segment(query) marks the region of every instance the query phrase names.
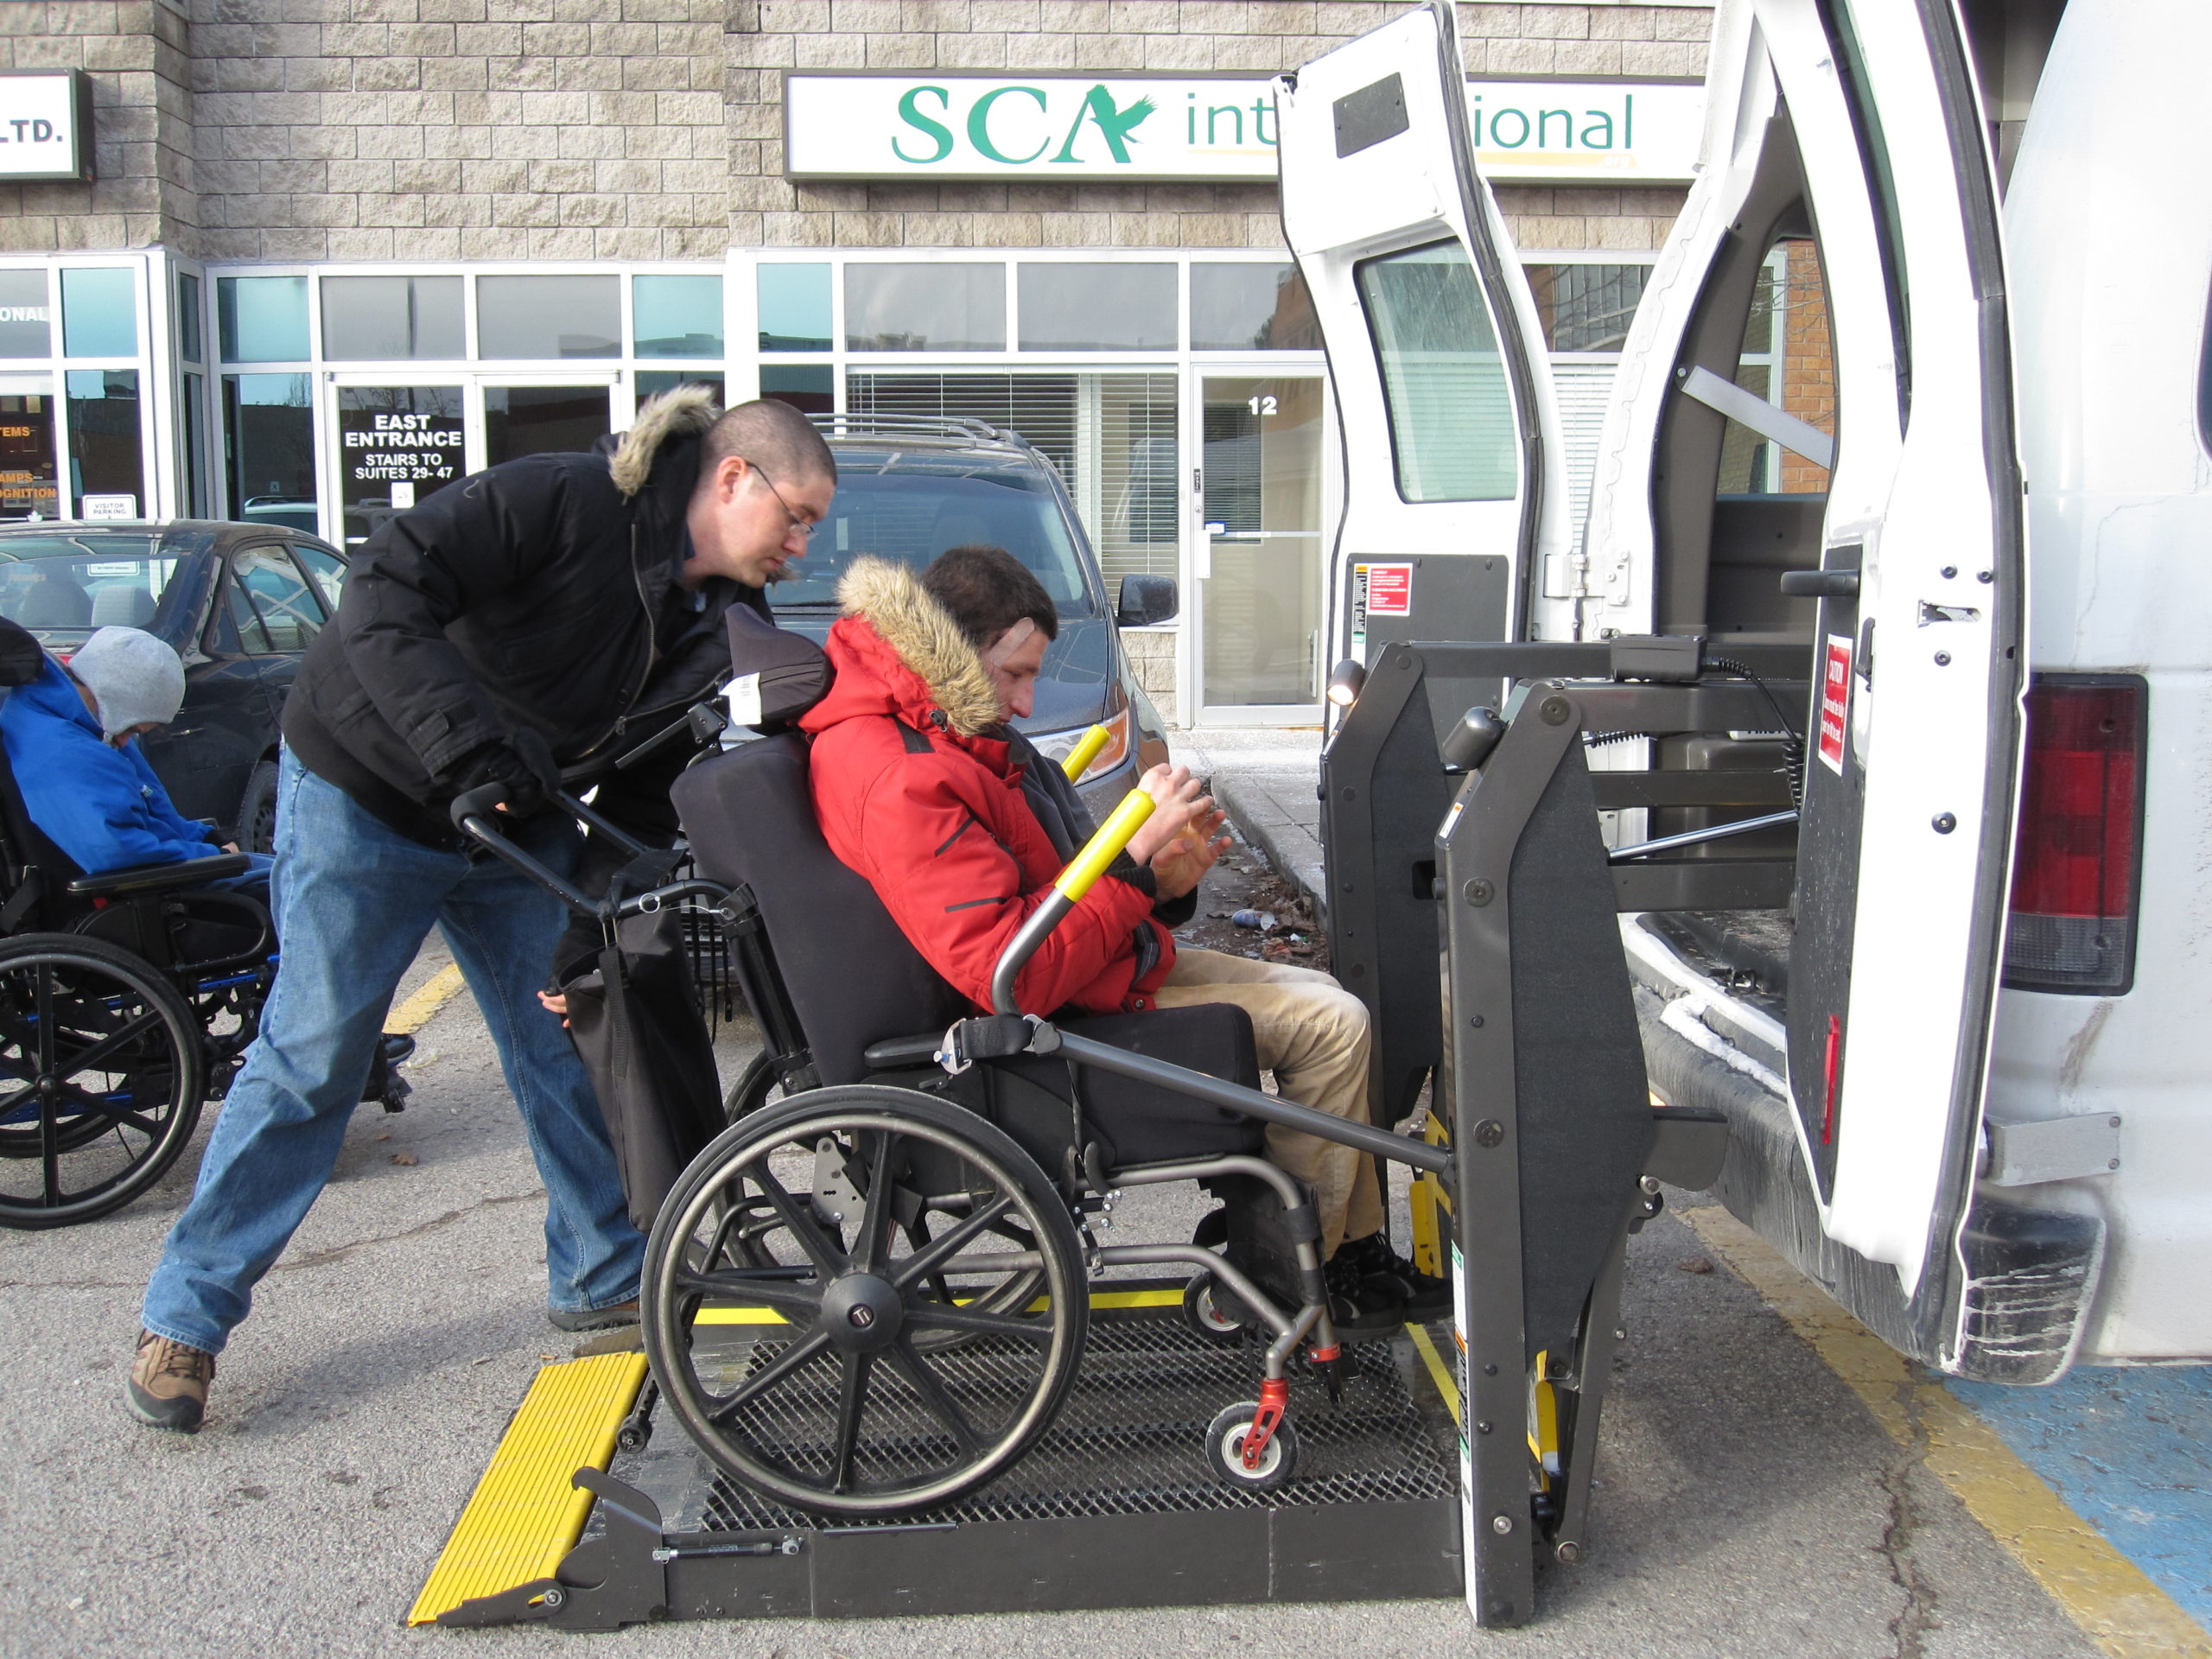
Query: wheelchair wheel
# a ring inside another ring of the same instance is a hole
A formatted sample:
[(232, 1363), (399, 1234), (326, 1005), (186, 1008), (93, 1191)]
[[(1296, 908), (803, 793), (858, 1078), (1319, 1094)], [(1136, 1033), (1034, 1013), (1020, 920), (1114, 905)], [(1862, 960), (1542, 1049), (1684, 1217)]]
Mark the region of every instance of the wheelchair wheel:
[(644, 1344), (664, 1400), (702, 1451), (747, 1486), (807, 1511), (856, 1516), (885, 1516), (950, 1501), (1007, 1469), (1049, 1424), (1076, 1373), (1089, 1307), (1080, 1249), (1065, 1203), (1033, 1161), (1002, 1132), (957, 1106), (908, 1090), (853, 1084), (814, 1090), (741, 1120), (696, 1160), (664, 1205), (650, 1240), (641, 1300)]
[(1248, 1327), (1243, 1317), (1230, 1309), (1242, 1307), (1241, 1302), (1225, 1301), (1213, 1274), (1203, 1270), (1186, 1283), (1182, 1296), (1182, 1312), (1186, 1325), (1206, 1342), (1223, 1346), (1240, 1345)]
[(1226, 1485), (1237, 1490), (1257, 1492), (1279, 1490), (1293, 1478), (1298, 1452), (1298, 1440), (1289, 1419), (1281, 1420), (1261, 1453), (1256, 1468), (1246, 1469), (1243, 1458), (1243, 1446), (1259, 1405), (1253, 1401), (1226, 1408), (1211, 1422), (1205, 1441), (1205, 1457), (1211, 1472)]
[(185, 1001), (168, 980), (139, 958), (104, 941), (44, 934), (0, 943), (0, 1224), (25, 1230), (54, 1227), (93, 1219), (130, 1202), (167, 1171), (189, 1141), (204, 1098), (205, 1075), (200, 1033)]

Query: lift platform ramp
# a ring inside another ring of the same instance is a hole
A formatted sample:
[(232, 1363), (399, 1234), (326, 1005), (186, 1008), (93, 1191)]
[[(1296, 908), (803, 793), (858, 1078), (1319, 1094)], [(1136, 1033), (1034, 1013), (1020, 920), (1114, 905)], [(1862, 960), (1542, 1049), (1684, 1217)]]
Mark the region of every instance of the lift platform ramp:
[[(1534, 1616), (1539, 1565), (1576, 1561), (1588, 1536), (1591, 1473), (1615, 1343), (1626, 1237), (1659, 1210), (1661, 1182), (1700, 1189), (1720, 1171), (1727, 1127), (1718, 1116), (1652, 1105), (1617, 913), (1776, 880), (1770, 855), (1692, 867), (1694, 846), (1731, 838), (1740, 824), (1695, 829), (1649, 847), (1606, 847), (1599, 812), (1630, 809), (1635, 790), (1681, 810), (1698, 787), (1729, 804), (1747, 784), (1591, 772), (1592, 736), (1768, 728), (1763, 697), (1748, 682), (1700, 677), (1695, 641), (1652, 648), (1676, 683), (1618, 677), (1649, 663), (1630, 647), (1394, 645), (1382, 654), (1328, 749), (1324, 774), (1340, 972), (1374, 1011), (1389, 1107), (1409, 1106), (1433, 1079), (1425, 1135), (1453, 1155), (1416, 1188), (1416, 1243), (1455, 1277), (1452, 1323), (1349, 1351), (1338, 1399), (1311, 1368), (1291, 1377), (1291, 1412), (1307, 1449), (1292, 1484), (1263, 1493), (1217, 1484), (1200, 1455), (1209, 1412), (1257, 1376), (1257, 1348), (1215, 1345), (1183, 1319), (1179, 1285), (1094, 1279), (1091, 1346), (1047, 1435), (995, 1481), (944, 1508), (856, 1522), (801, 1513), (747, 1491), (656, 1417), (651, 1379), (533, 1390), (411, 1617), (417, 1623), (609, 1628), (660, 1618), (844, 1617), (1463, 1596), (1480, 1625), (1516, 1625)], [(776, 1313), (735, 1306), (706, 1309), (697, 1322), (709, 1363), (743, 1376), (753, 1344), (778, 1339)], [(829, 1433), (829, 1402), (792, 1400), (792, 1445)], [(985, 1340), (965, 1360), (985, 1389), (995, 1353)]]

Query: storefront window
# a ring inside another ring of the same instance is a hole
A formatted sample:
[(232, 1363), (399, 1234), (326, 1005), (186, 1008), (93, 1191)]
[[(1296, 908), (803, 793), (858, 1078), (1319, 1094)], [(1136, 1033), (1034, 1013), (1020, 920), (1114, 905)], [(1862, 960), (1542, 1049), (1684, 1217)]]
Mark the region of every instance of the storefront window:
[(829, 351), (833, 346), (831, 268), (826, 264), (762, 264), (758, 270), (759, 348), (764, 352)]
[(135, 272), (128, 267), (64, 269), (60, 273), (65, 355), (74, 357), (131, 356), (137, 352)]
[(1194, 261), (1190, 269), (1191, 346), (1193, 350), (1319, 350), (1321, 340), (1310, 296), (1294, 264), (1203, 263)]
[(385, 521), (464, 474), (465, 467), (461, 389), (458, 387), (340, 386), (337, 396), (343, 537), (348, 546), (359, 543)]
[(635, 377), (635, 392), (637, 402), (641, 405), (649, 399), (685, 385), (702, 385), (711, 390), (717, 405), (725, 404), (725, 377), (718, 372), (702, 371), (639, 371)]
[(238, 363), (302, 361), (310, 358), (307, 277), (295, 276), (219, 278), (218, 282), (219, 345), (224, 361)]
[(477, 277), (479, 356), (485, 359), (536, 359), (614, 357), (620, 356), (620, 277), (611, 275), (559, 275), (552, 276), (485, 276)]
[(1621, 351), (1652, 267), (1647, 264), (1528, 264), (1525, 269), (1550, 351), (1563, 353), (1616, 353)]
[(53, 403), (49, 382), (45, 376), (10, 376), (0, 383), (0, 519), (60, 517), (59, 479), (56, 472)]
[(652, 274), (636, 276), (632, 286), (634, 353), (640, 358), (720, 358), (724, 351), (722, 278), (719, 276)]
[(1356, 269), (1387, 398), (1399, 493), (1408, 502), (1510, 499), (1518, 484), (1518, 433), (1504, 365), (1478, 280), (1460, 245), (1451, 241), (1364, 262)]
[(603, 386), (540, 386), (486, 387), (483, 391), (486, 466), (493, 466), (531, 454), (585, 452), (611, 430), (609, 388)]
[(223, 376), (225, 458), (233, 516), (247, 522), (277, 524), (319, 534), (309, 376), (303, 374), (243, 374)]
[(178, 354), (181, 361), (196, 364), (202, 361), (201, 285), (200, 276), (188, 273), (179, 273), (177, 279), (175, 327)]
[(209, 517), (210, 506), (207, 474), (204, 401), (205, 396), (205, 376), (188, 372), (181, 375), (181, 392), (178, 401), (181, 428), (181, 439), (183, 454), (184, 513), (189, 518)]
[(52, 353), (48, 275), (44, 269), (0, 270), (0, 358), (45, 358)]
[(851, 351), (914, 352), (1000, 352), (1006, 347), (1006, 270), (1004, 264), (855, 264), (845, 268), (846, 346)]
[(1025, 263), (1019, 266), (1020, 348), (1026, 351), (1173, 350), (1178, 346), (1177, 271), (1173, 264), (1084, 264)]
[(143, 478), (138, 375), (136, 370), (69, 371), (66, 373), (71, 488), (77, 516), (88, 518), (133, 518), (142, 516)]
[(807, 414), (830, 414), (835, 408), (835, 371), (830, 365), (764, 365), (760, 371), (761, 397), (785, 402)]
[(465, 357), (462, 279), (458, 276), (364, 276), (321, 278), (323, 354), (327, 360), (362, 360), (423, 359), (450, 360)]

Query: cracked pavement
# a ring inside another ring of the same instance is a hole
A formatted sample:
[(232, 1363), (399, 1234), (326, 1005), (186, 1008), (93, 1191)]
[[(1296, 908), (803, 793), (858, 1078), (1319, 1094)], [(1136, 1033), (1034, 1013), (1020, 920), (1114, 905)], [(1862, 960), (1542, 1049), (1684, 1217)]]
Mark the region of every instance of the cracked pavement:
[[(595, 1638), (537, 1630), (409, 1631), (400, 1623), (536, 1368), (575, 1347), (546, 1322), (538, 1185), (481, 1023), (464, 993), (422, 1030), (409, 1110), (357, 1114), (334, 1177), (220, 1362), (207, 1430), (190, 1439), (138, 1428), (120, 1404), (143, 1278), (188, 1192), (199, 1145), (156, 1191), (118, 1215), (72, 1230), (0, 1233), (0, 1656), (204, 1652), (207, 1654), (604, 1653), (868, 1659), (988, 1652), (1069, 1659), (1129, 1651), (1214, 1653), (1312, 1647), (1382, 1655), (1505, 1649), (1528, 1656), (1827, 1659), (2089, 1659), (2097, 1650), (1967, 1515), (1910, 1446), (1901, 1450), (1837, 1376), (1727, 1268), (1699, 1272), (1700, 1240), (1671, 1215), (1634, 1240), (1624, 1316), (1628, 1333), (1607, 1410), (1588, 1551), (1582, 1567), (1548, 1574), (1532, 1629), (1480, 1634), (1458, 1603), (1432, 1602), (823, 1624), (665, 1625)], [(404, 989), (443, 961), (433, 947)]]

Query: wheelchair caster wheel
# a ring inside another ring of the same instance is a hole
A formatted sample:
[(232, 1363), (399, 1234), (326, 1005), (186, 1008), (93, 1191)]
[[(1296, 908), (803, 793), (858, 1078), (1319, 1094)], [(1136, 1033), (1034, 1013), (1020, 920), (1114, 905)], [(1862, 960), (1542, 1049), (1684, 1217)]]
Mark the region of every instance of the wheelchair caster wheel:
[(1182, 1298), (1182, 1313), (1186, 1324), (1203, 1339), (1224, 1347), (1240, 1345), (1246, 1329), (1245, 1321), (1224, 1304), (1213, 1274), (1203, 1271), (1192, 1278), (1185, 1287)]
[(649, 1425), (626, 1421), (617, 1430), (616, 1441), (617, 1447), (626, 1452), (635, 1453), (643, 1451), (652, 1437)]
[(1262, 1452), (1257, 1469), (1247, 1469), (1243, 1454), (1245, 1440), (1260, 1407), (1256, 1402), (1247, 1402), (1224, 1408), (1211, 1423), (1205, 1445), (1209, 1470), (1227, 1486), (1248, 1491), (1273, 1491), (1287, 1484), (1293, 1476), (1298, 1452), (1297, 1436), (1287, 1417), (1280, 1421)]

